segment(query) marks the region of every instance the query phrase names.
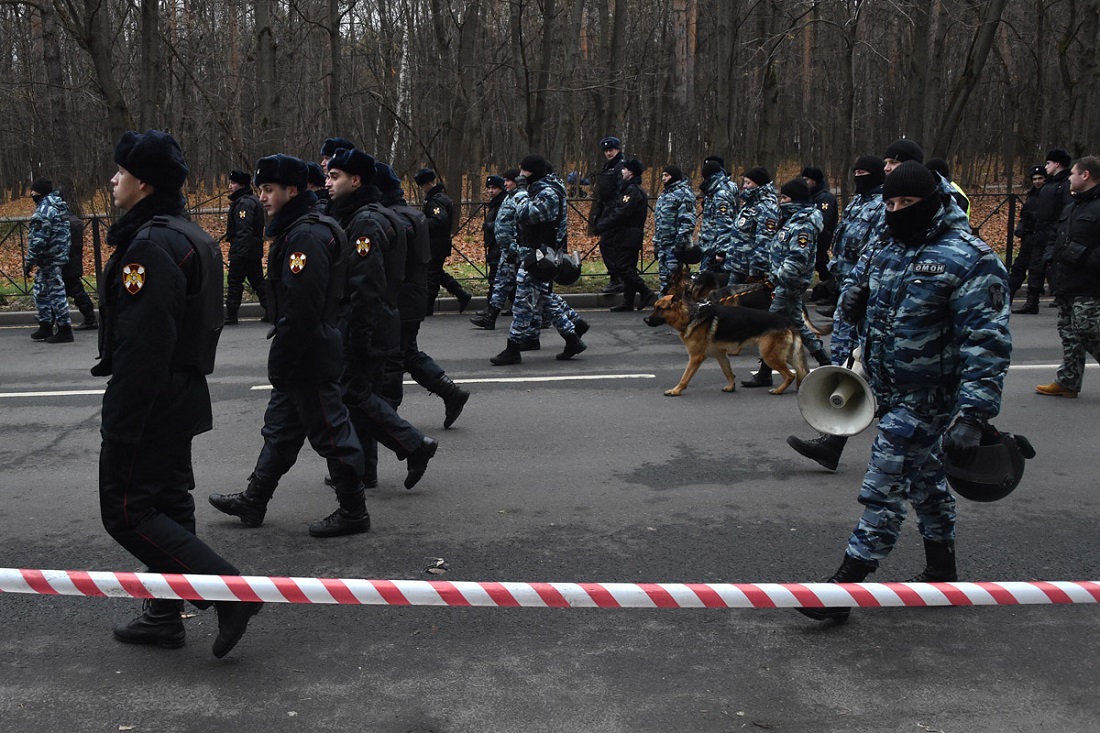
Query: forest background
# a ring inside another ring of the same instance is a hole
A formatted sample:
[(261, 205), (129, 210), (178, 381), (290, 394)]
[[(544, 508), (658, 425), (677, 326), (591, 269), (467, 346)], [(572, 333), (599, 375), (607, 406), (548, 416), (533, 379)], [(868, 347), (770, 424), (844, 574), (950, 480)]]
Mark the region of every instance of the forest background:
[(851, 161), (904, 135), (951, 161), (954, 177), (970, 190), (1008, 191), (1055, 144), (1076, 156), (1097, 150), (1099, 0), (0, 0), (0, 146), (0, 198), (23, 197), (33, 177), (47, 175), (81, 206), (107, 210), (112, 146), (125, 129), (165, 128), (179, 138), (190, 164), (192, 193), (222, 191), (229, 168), (249, 169), (258, 157), (280, 151), (315, 160), (324, 137), (345, 135), (407, 177), (424, 164), (438, 169), (454, 195), (477, 199), (485, 173), (509, 167), (530, 151), (542, 152), (563, 173), (595, 174), (603, 160), (596, 142), (609, 133), (623, 138), (627, 153), (645, 161), (650, 191), (661, 168), (671, 161), (696, 174), (705, 154), (721, 155), (735, 174), (752, 164), (795, 175), (803, 164), (816, 164), (847, 194)]

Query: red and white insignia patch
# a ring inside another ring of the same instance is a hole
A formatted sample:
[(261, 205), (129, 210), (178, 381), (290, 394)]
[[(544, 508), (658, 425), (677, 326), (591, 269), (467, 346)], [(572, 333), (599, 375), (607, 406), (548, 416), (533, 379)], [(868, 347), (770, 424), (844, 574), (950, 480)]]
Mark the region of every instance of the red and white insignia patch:
[(357, 253), (362, 257), (367, 256), (371, 250), (371, 240), (367, 237), (358, 237), (355, 243)]
[(136, 295), (144, 288), (146, 272), (144, 266), (136, 263), (132, 263), (125, 265), (122, 269), (122, 283), (127, 292), (132, 295)]
[(298, 274), (304, 270), (306, 265), (307, 257), (304, 253), (298, 252), (290, 254), (289, 263), (290, 271), (294, 274)]

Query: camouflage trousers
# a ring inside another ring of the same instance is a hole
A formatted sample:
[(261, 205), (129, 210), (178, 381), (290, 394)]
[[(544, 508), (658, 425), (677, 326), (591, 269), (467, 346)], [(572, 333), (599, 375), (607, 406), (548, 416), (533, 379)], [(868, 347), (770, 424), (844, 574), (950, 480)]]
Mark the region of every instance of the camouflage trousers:
[(667, 245), (659, 245), (655, 247), (658, 264), (658, 271), (661, 288), (662, 293), (666, 292), (669, 283), (673, 275), (680, 265), (676, 252), (676, 247), (672, 244)]
[(548, 292), (544, 294), (541, 303), (543, 311), (549, 318), (557, 331), (563, 338), (575, 332), (575, 326), (574, 322), (579, 316), (563, 297), (554, 292), (551, 285)]
[(848, 542), (847, 554), (862, 560), (876, 563), (886, 557), (894, 547), (908, 512), (907, 504), (911, 505), (917, 514), (919, 533), (926, 539), (938, 542), (953, 541), (955, 536), (956, 500), (948, 489), (942, 462), (941, 440), (950, 422), (950, 414), (922, 415), (910, 407), (899, 406), (890, 409), (880, 420), (870, 459), (858, 500), (864, 507), (864, 511)]
[(544, 292), (548, 292), (550, 283), (536, 282), (525, 269), (522, 265), (517, 268), (516, 291), (513, 303), (513, 318), (509, 335), (510, 340), (521, 341), (538, 337), (541, 321), (541, 311), (540, 302)]
[(48, 323), (55, 322), (59, 325), (70, 325), (71, 321), (64, 283), (61, 274), (61, 265), (39, 267), (36, 269), (33, 287), (33, 296), (37, 312), (37, 320), (41, 323)]
[(503, 310), (509, 297), (513, 297), (516, 289), (517, 266), (507, 260), (507, 250), (501, 253), (489, 301), (489, 306)]
[(1086, 356), (1090, 355), (1100, 362), (1100, 297), (1092, 296), (1077, 296), (1069, 297), (1061, 296), (1056, 299), (1059, 308), (1057, 326), (1063, 349), (1063, 361), (1056, 374), (1056, 382), (1067, 389), (1078, 392), (1082, 386)]
[(804, 347), (812, 353), (823, 349), (822, 341), (808, 327), (803, 316), (803, 296), (804, 288), (797, 288), (792, 290), (783, 286), (776, 286), (769, 311), (789, 319), (796, 328), (802, 340)]

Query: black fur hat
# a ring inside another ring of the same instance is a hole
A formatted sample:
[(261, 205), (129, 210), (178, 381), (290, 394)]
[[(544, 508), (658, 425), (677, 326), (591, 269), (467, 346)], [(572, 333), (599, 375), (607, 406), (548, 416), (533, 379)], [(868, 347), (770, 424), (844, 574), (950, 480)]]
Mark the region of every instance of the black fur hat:
[(137, 178), (159, 190), (177, 190), (181, 188), (189, 172), (181, 148), (173, 136), (164, 132), (150, 129), (142, 133), (128, 131), (124, 133), (116, 146), (114, 154), (114, 162)]
[(635, 158), (628, 159), (622, 164), (622, 168), (629, 170), (636, 177), (641, 176), (645, 169), (645, 168), (641, 161)]
[(604, 137), (600, 142), (601, 149), (605, 151), (615, 149), (620, 151), (622, 147), (622, 143), (619, 138), (612, 136)]
[(341, 170), (351, 175), (359, 175), (363, 185), (371, 184), (375, 176), (375, 161), (373, 157), (362, 151), (355, 149), (340, 148), (334, 153), (327, 164), (329, 169), (336, 169)]
[(376, 160), (375, 165), (375, 170), (374, 183), (381, 191), (386, 192), (398, 190), (402, 188), (401, 181), (392, 167), (388, 164)]
[(229, 181), (246, 187), (251, 185), (252, 176), (249, 173), (241, 170), (234, 169), (230, 172), (228, 177)]
[(321, 157), (331, 157), (339, 149), (353, 149), (356, 147), (354, 143), (342, 137), (327, 138), (322, 145), (320, 151)]
[(437, 174), (433, 169), (425, 167), (417, 171), (414, 175), (413, 180), (418, 186), (422, 186), (426, 184), (437, 180)]
[(307, 188), (308, 178), (307, 166), (305, 162), (297, 158), (283, 154), (277, 154), (262, 158), (257, 161), (254, 177), (256, 185), (260, 186), (266, 183), (272, 183), (284, 186), (296, 186), (300, 192)]
[(307, 169), (307, 184), (319, 187), (324, 187), (326, 183), (326, 176), (319, 163), (311, 161), (306, 163)]
[(1056, 148), (1047, 152), (1046, 160), (1060, 164), (1063, 168), (1069, 168), (1072, 163), (1072, 159), (1070, 155), (1066, 150), (1060, 148)]
[(490, 175), (486, 177), (485, 186), (487, 188), (492, 188), (505, 189), (505, 179), (499, 175)]

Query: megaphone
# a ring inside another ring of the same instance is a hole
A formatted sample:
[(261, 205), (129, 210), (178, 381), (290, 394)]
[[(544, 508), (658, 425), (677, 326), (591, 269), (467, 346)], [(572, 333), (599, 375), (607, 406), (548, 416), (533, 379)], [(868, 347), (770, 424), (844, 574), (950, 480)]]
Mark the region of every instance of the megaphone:
[(839, 436), (850, 436), (858, 434), (870, 425), (877, 411), (877, 402), (867, 382), (858, 358), (852, 361), (852, 368), (833, 365), (814, 368), (798, 387), (798, 404), (802, 415), (810, 426), (824, 434)]

